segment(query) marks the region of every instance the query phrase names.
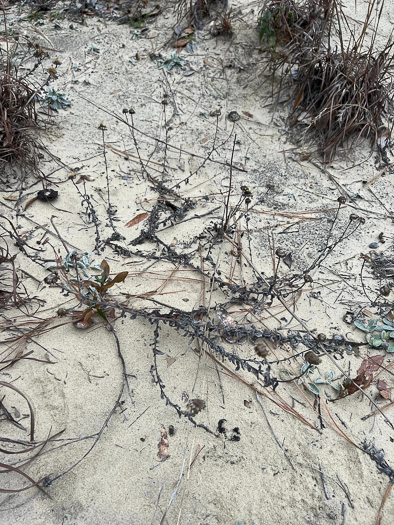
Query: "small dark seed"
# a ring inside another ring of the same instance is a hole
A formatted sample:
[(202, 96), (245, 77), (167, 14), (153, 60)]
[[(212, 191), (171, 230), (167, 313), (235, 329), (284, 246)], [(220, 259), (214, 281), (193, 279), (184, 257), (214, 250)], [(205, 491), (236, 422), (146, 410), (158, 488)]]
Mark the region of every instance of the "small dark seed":
[(171, 435), (172, 437), (175, 433), (175, 429), (173, 425), (169, 425), (168, 429), (170, 437)]
[(337, 199), (339, 203), (340, 204), (342, 205), (346, 203), (346, 198), (343, 196), (339, 196), (341, 197), (337, 197), (339, 198)]
[(324, 342), (326, 339), (326, 335), (322, 333), (319, 333), (317, 337), (320, 342)]
[(352, 221), (358, 220), (359, 218), (359, 216), (353, 213), (352, 213), (349, 218)]
[(380, 290), (381, 295), (385, 296), (383, 297), (388, 297), (390, 294), (391, 290), (389, 286), (385, 285), (381, 287)]
[(304, 276), (304, 280), (306, 283), (310, 283), (313, 282), (313, 278), (308, 274), (305, 274)]
[(38, 200), (46, 202), (55, 200), (58, 196), (58, 191), (51, 189), (45, 189), (37, 192), (37, 198)]
[(278, 258), (282, 258), (286, 257), (287, 253), (284, 249), (280, 248), (278, 248), (275, 253), (276, 253), (276, 254)]

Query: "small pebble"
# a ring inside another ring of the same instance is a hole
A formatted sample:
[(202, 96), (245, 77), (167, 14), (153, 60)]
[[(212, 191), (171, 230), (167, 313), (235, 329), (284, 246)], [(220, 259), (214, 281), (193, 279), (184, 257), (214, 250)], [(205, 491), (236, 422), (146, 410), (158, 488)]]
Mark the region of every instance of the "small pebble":
[(371, 242), (373, 243), (370, 243), (369, 248), (372, 249), (377, 249), (379, 247), (379, 243), (375, 242)]

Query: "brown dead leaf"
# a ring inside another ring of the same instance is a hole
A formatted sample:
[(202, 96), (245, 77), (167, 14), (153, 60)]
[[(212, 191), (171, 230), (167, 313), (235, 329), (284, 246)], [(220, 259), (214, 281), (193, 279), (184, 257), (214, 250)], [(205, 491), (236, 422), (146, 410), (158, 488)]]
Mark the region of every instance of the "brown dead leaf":
[(344, 395), (351, 395), (359, 391), (359, 390), (356, 385), (364, 390), (369, 387), (373, 379), (373, 376), (371, 375), (366, 376), (364, 371), (362, 373), (357, 375), (357, 376), (346, 388), (346, 394)]
[(131, 220), (126, 223), (125, 226), (130, 228), (134, 226), (148, 217), (149, 214), (146, 212), (144, 212), (137, 215)]
[(377, 355), (370, 357), (363, 360), (360, 367), (357, 372), (359, 374), (365, 372), (366, 375), (372, 375), (372, 372), (377, 371), (380, 369), (385, 357), (385, 355)]
[(383, 380), (379, 379), (377, 383), (377, 387), (379, 391), (382, 390), (386, 390), (387, 388), (387, 383)]
[(215, 63), (214, 63), (207, 59), (204, 59), (204, 64), (210, 67), (216, 67)]
[(205, 137), (199, 142), (202, 144), (203, 144), (210, 140), (211, 137), (209, 136)]
[(194, 29), (190, 27), (186, 28), (183, 32), (183, 34), (190, 35), (194, 33)]
[(161, 437), (160, 441), (158, 445), (158, 455), (157, 453), (160, 462), (164, 461), (168, 458), (169, 454), (169, 442), (167, 432), (164, 426), (162, 426), (161, 429)]
[(380, 396), (387, 400), (391, 400), (391, 390), (393, 389), (389, 388), (391, 389), (380, 390), (379, 395), (380, 393)]
[(394, 319), (394, 310), (391, 310), (386, 316), (386, 317), (391, 323)]
[(246, 116), (250, 118), (254, 118), (252, 114), (247, 111), (245, 111), (241, 112)]
[(356, 378), (351, 381), (348, 385), (344, 386), (344, 390), (340, 397), (351, 395), (359, 391), (356, 385), (364, 390), (370, 386), (372, 382), (374, 377), (372, 373), (380, 369), (386, 355), (376, 355), (371, 357), (370, 357), (363, 360), (359, 369), (358, 369)]
[(169, 357), (166, 359), (167, 363), (167, 367), (170, 367), (174, 362), (175, 364), (176, 359), (172, 357)]
[(382, 380), (378, 380), (377, 385), (377, 387), (379, 391), (380, 396), (387, 400), (391, 400), (391, 394), (392, 388), (388, 388), (387, 385), (386, 381)]
[(90, 319), (86, 320), (82, 319), (82, 320), (75, 321), (73, 324), (75, 328), (82, 330), (85, 330), (89, 328), (93, 325), (93, 321)]
[(184, 47), (190, 42), (190, 39), (188, 38), (182, 38), (173, 43), (172, 46), (173, 47), (177, 48)]

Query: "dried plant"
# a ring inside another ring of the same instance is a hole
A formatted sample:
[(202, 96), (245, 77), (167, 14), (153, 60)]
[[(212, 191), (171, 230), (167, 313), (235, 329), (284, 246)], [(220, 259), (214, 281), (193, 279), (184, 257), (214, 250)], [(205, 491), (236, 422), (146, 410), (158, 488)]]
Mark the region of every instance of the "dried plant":
[(26, 295), (25, 292), (21, 286), (19, 278), (17, 274), (15, 263), (16, 255), (11, 255), (5, 238), (5, 233), (0, 236), (0, 311), (7, 307), (18, 307), (25, 303), (26, 299)]
[(213, 36), (227, 35), (226, 36), (233, 34), (232, 19), (232, 13), (231, 9), (218, 14), (216, 18), (211, 22), (210, 27), (210, 31)]
[(211, 16), (216, 11), (220, 11), (227, 8), (227, 0), (178, 0), (175, 10), (177, 14), (179, 22), (186, 18), (189, 24), (193, 24), (196, 29), (201, 29), (203, 26), (203, 20)]
[[(361, 138), (366, 138), (383, 151), (389, 144), (391, 119), (389, 113), (393, 106), (392, 80), (393, 76), (393, 43), (390, 38), (380, 51), (376, 47), (376, 37), (384, 2), (380, 6), (377, 18), (373, 20), (373, 14), (377, 4), (376, 0), (370, 0), (365, 21), (358, 35), (350, 26), (349, 21), (337, 0), (330, 0), (319, 2), (287, 0), (283, 2), (274, 1), (267, 3), (260, 14), (259, 23), (260, 36), (270, 53), (270, 67), (280, 76), (280, 91), (285, 87), (290, 93), (291, 103), (289, 126), (305, 126), (304, 138), (315, 144), (324, 162), (331, 162), (339, 148), (353, 147)], [(373, 34), (367, 39), (368, 30)]]
[[(2, 39), (6, 48), (0, 47), (0, 172), (4, 173), (9, 167), (17, 167), (23, 174), (28, 170), (35, 174), (39, 174), (38, 163), (38, 149), (41, 147), (38, 142), (39, 120), (36, 109), (37, 94), (41, 87), (36, 88), (29, 78), (29, 74), (36, 69), (41, 60), (44, 53), (38, 44), (34, 45), (29, 39), (16, 32), (8, 32), (5, 12), (3, 11), (5, 29)], [(22, 78), (19, 72), (19, 65), (30, 60), (34, 55), (36, 62)]]

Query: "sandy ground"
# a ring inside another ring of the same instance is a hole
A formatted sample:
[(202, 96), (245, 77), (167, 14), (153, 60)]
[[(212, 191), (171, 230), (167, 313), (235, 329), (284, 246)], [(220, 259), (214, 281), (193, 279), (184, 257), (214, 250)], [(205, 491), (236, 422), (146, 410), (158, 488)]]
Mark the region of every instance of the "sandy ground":
[[(342, 190), (354, 198), (341, 208), (333, 234), (343, 231), (352, 212), (364, 216), (367, 222), (337, 248), (312, 275), (314, 280), (299, 298), (294, 312), (310, 330), (362, 341), (362, 333), (343, 321), (345, 312), (369, 305), (360, 282), (361, 255), (383, 230), (388, 241), (377, 250), (392, 250), (392, 175), (388, 172), (369, 186), (362, 183), (380, 173), (366, 145), (353, 150), (348, 158), (340, 155), (324, 170), (297, 153), (286, 129), (286, 109), (271, 110), (270, 86), (261, 71), (258, 36), (255, 27), (259, 3), (241, 0), (231, 1), (234, 17), (232, 37), (212, 37), (207, 25), (195, 34), (195, 53), (181, 52), (184, 68), (160, 69), (150, 54), (169, 56), (174, 50), (168, 45), (176, 20), (171, 5), (162, 2), (162, 13), (148, 22), (149, 31), (140, 35), (133, 28), (88, 15), (83, 24), (64, 19), (56, 29), (46, 16), (44, 25), (32, 26), (14, 7), (7, 13), (14, 26), (32, 33), (36, 26), (54, 50), (35, 74), (38, 80), (46, 78), (46, 68), (59, 57), (58, 78), (49, 84), (64, 92), (72, 105), (56, 114), (42, 139), (59, 162), (45, 157), (41, 166), (60, 192), (54, 206), (37, 201), (24, 212), (23, 205), (40, 187), (24, 192), (20, 210), (12, 209), (12, 202), (3, 200), (2, 211), (15, 222), (33, 246), (44, 235), (40, 225), (55, 233), (51, 217), (65, 243), (81, 252), (95, 252), (95, 228), (82, 203), (75, 180), (82, 174), (90, 176), (85, 186), (96, 210), (102, 241), (113, 233), (106, 211), (108, 204), (101, 121), (106, 127), (105, 135), (111, 202), (116, 210), (113, 219), (123, 248), (162, 254), (163, 247), (150, 243), (133, 247), (128, 243), (139, 235), (143, 222), (129, 229), (124, 225), (139, 213), (150, 211), (159, 194), (141, 169), (130, 128), (107, 112), (122, 115), (122, 109), (133, 107), (136, 133), (141, 158), (150, 159), (149, 172), (161, 180), (165, 149), (155, 138), (177, 147), (168, 151), (163, 181), (170, 186), (199, 170), (178, 192), (197, 202), (188, 219), (197, 214), (205, 217), (176, 224), (160, 233), (163, 241), (186, 253), (206, 226), (222, 215), (224, 196), (230, 184), (229, 163), (236, 134), (232, 203), (236, 204), (244, 184), (253, 189), (253, 199), (262, 198), (247, 224), (243, 218), (239, 228), (252, 230), (250, 250), (245, 235), (242, 247), (261, 272), (272, 275), (272, 243), (292, 252), (294, 271), (302, 271), (319, 253), (328, 236)], [(89, 455), (69, 472), (63, 474), (89, 450), (94, 439), (80, 439), (98, 432), (113, 407), (122, 383), (122, 369), (112, 333), (98, 319), (88, 331), (74, 329), (68, 317), (65, 325), (29, 341), (25, 347), (41, 359), (47, 356), (55, 365), (23, 360), (1, 373), (3, 381), (11, 381), (30, 397), (35, 408), (38, 440), (65, 429), (55, 449), (43, 455), (26, 470), (35, 479), (60, 477), (47, 487), (51, 499), (34, 490), (2, 496), (0, 522), (12, 524), (157, 524), (208, 525), (323, 524), (373, 525), (389, 481), (368, 455), (346, 440), (360, 446), (365, 439), (385, 451), (389, 466), (394, 467), (394, 433), (381, 414), (362, 420), (373, 408), (367, 399), (356, 394), (335, 402), (336, 391), (327, 385), (321, 386), (321, 413), (326, 425), (322, 430), (314, 394), (294, 383), (281, 383), (272, 399), (292, 406), (305, 418), (304, 422), (260, 394), (262, 409), (254, 391), (204, 354), (199, 357), (183, 335), (164, 325), (160, 333), (158, 364), (168, 397), (185, 409), (187, 397), (204, 399), (206, 407), (195, 420), (215, 431), (216, 436), (196, 427), (163, 401), (151, 375), (153, 326), (146, 320), (126, 317), (115, 322), (130, 385), (103, 434)], [(169, 262), (150, 263), (138, 256), (120, 256), (107, 246), (102, 254), (93, 254), (96, 265), (105, 257), (114, 272), (129, 271), (125, 284), (113, 288), (120, 302), (130, 293), (129, 304), (138, 307), (154, 305), (136, 296), (152, 292), (152, 297), (167, 305), (188, 311), (210, 302), (212, 308), (224, 298), (221, 291), (202, 284), (201, 275)], [(40, 282), (24, 277), (30, 293), (45, 301), (45, 313), (77, 304), (72, 297), (42, 281), (49, 272), (19, 253), (18, 264)], [(231, 245), (222, 245), (212, 253), (225, 276), (232, 270), (234, 283), (250, 278), (250, 269), (234, 264)], [(303, 329), (282, 307), (255, 315), (257, 326)], [(354, 377), (363, 357), (374, 350), (363, 348), (359, 357), (345, 354), (338, 364)], [(169, 436), (169, 458), (161, 463), (157, 456), (162, 427), (174, 426), (174, 434)], [(65, 248), (56, 236), (49, 235), (50, 243), (43, 246), (42, 258), (53, 261), (53, 245), (64, 258)], [(381, 525), (393, 523), (394, 495), (385, 503)], [(1, 435), (27, 439), (27, 434), (1, 421)], [(388, 35), (394, 15), (394, 7), (388, 3), (381, 32)], [(367, 272), (365, 286), (373, 298), (382, 283)], [(253, 358), (253, 344), (226, 345), (226, 348)], [(7, 399), (23, 413), (27, 410), (21, 399), (7, 392)], [(339, 372), (331, 361), (324, 359), (318, 373)], [(384, 404), (374, 382), (367, 391), (380, 407)], [(2, 488), (21, 486), (20, 478), (1, 479)], [(287, 357), (292, 350), (286, 347), (275, 349), (273, 359)], [(254, 377), (238, 371), (243, 380), (264, 391)], [(235, 110), (242, 118), (233, 124), (226, 116)], [(225, 419), (226, 433), (217, 433), (219, 421)], [(354, 15), (361, 20), (366, 8), (363, 3)], [(303, 361), (298, 359), (291, 364), (297, 374)], [(391, 371), (379, 376), (391, 385)], [(390, 421), (394, 420), (393, 407), (384, 412)], [(218, 121), (210, 112), (221, 109)], [(394, 360), (387, 353), (385, 367)], [(160, 103), (167, 93), (169, 105)], [(235, 305), (230, 310), (242, 316)], [(209, 153), (212, 160), (202, 163)]]

